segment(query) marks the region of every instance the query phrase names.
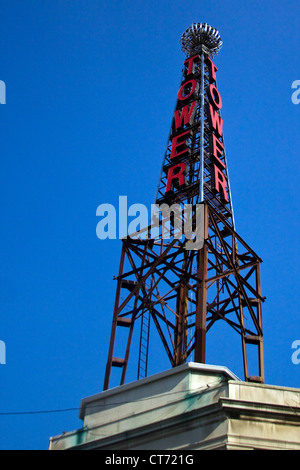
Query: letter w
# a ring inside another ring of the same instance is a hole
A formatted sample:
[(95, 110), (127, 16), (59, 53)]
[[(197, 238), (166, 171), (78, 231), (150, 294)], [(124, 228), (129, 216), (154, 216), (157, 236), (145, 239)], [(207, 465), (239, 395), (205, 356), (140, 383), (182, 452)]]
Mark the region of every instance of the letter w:
[(196, 108), (197, 101), (193, 101), (190, 106), (188, 105), (184, 106), (181, 111), (178, 109), (175, 111), (174, 116), (175, 129), (177, 130), (177, 129), (182, 127), (185, 125), (191, 124), (194, 118), (194, 117), (197, 107)]
[(223, 120), (218, 112), (213, 108), (211, 104), (209, 105), (210, 117), (210, 121), (213, 128), (219, 137), (221, 137), (223, 133)]

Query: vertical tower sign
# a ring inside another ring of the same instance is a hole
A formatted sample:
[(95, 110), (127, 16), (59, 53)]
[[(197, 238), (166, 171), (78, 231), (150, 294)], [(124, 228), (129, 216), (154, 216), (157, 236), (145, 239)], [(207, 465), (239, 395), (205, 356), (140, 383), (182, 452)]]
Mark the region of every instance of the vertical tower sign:
[[(122, 240), (122, 247), (111, 333), (104, 383), (104, 389), (109, 388), (112, 372), (120, 371), (120, 385), (125, 382), (134, 332), (137, 332), (138, 346), (137, 359), (138, 379), (147, 376), (148, 364), (152, 356), (151, 345), (160, 341), (172, 368), (187, 361), (206, 363), (206, 337), (217, 322), (223, 321), (241, 338), (241, 357), (246, 381), (264, 382), (262, 315), (261, 305), (265, 298), (261, 296), (260, 275), (260, 258), (235, 231), (235, 227), (228, 170), (223, 134), (222, 97), (217, 84), (217, 66), (214, 58), (222, 46), (222, 41), (217, 30), (205, 23), (195, 23), (184, 32), (181, 39), (182, 50), (186, 55), (183, 65), (182, 76), (155, 198), (158, 215), (158, 231), (154, 237), (128, 237)], [(195, 248), (182, 228), (187, 220), (186, 207), (190, 208), (192, 227), (197, 229), (200, 221), (203, 243)], [(152, 228), (151, 223), (144, 231), (149, 234)], [(168, 237), (164, 236), (168, 217)], [(224, 355), (220, 346), (220, 362)], [(181, 238), (178, 237), (178, 221), (180, 228)], [(250, 347), (255, 353), (249, 356)], [(198, 219), (199, 207), (202, 216)]]
[[(201, 62), (202, 58), (200, 53), (184, 61), (185, 68), (184, 79), (177, 96), (178, 100), (173, 119), (173, 132), (171, 136), (171, 148), (169, 159), (172, 165), (168, 168), (167, 173), (166, 194), (173, 192), (175, 188), (182, 191), (188, 186), (187, 173), (188, 175), (188, 162), (191, 158), (192, 154), (193, 141), (195, 130), (195, 124), (199, 124), (195, 117), (198, 105), (199, 93), (199, 73), (197, 73), (196, 64)], [(208, 99), (207, 108), (207, 116), (209, 120), (211, 133), (210, 135), (209, 148), (207, 153), (211, 161), (210, 175), (210, 184), (212, 192), (224, 203), (228, 203), (229, 201), (226, 173), (226, 162), (224, 156), (224, 146), (222, 142), (223, 136), (223, 120), (220, 115), (219, 112), (222, 107), (222, 99), (216, 85), (216, 74), (217, 68), (210, 58), (206, 57), (206, 62), (209, 72), (209, 79), (210, 83), (206, 90)], [(199, 158), (200, 154), (193, 156)]]
[(182, 49), (187, 56), (184, 62), (181, 82), (177, 95), (177, 100), (159, 182), (156, 195), (157, 204), (179, 202), (200, 203), (208, 200), (234, 227), (233, 213), (223, 133), (223, 120), (221, 116), (222, 102), (222, 97), (217, 85), (217, 67), (213, 60), (222, 46), (222, 41), (217, 30), (206, 24), (201, 23), (193, 25), (184, 32), (181, 39)]

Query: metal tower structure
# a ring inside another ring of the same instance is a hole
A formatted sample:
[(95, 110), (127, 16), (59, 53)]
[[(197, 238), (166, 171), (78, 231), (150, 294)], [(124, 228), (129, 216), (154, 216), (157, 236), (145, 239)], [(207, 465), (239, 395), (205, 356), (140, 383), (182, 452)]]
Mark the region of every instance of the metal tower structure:
[[(223, 133), (223, 120), (221, 116), (222, 98), (217, 86), (216, 76), (217, 68), (213, 61), (223, 44), (217, 30), (205, 23), (197, 23), (186, 29), (181, 38), (182, 51), (186, 54), (180, 86), (156, 193), (155, 208), (149, 226), (139, 233), (122, 240), (122, 247), (111, 333), (104, 384), (104, 389), (109, 388), (112, 370), (120, 369), (120, 385), (125, 382), (134, 328), (139, 323), (138, 379), (147, 376), (149, 344), (153, 329), (157, 331), (172, 368), (189, 360), (206, 363), (206, 336), (218, 321), (226, 322), (240, 337), (245, 381), (264, 382), (262, 316), (262, 303), (265, 298), (261, 295), (260, 272), (261, 260), (236, 231)], [(249, 360), (249, 347), (255, 350), (255, 360)]]

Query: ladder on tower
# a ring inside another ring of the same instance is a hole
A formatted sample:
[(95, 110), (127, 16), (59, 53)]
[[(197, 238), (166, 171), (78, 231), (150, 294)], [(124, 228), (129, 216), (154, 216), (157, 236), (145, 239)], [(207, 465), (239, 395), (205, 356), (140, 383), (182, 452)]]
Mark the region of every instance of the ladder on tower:
[(139, 348), (138, 367), (137, 380), (147, 377), (148, 359), (149, 345), (150, 323), (150, 311), (146, 309), (143, 313), (141, 317), (141, 322), (140, 339)]

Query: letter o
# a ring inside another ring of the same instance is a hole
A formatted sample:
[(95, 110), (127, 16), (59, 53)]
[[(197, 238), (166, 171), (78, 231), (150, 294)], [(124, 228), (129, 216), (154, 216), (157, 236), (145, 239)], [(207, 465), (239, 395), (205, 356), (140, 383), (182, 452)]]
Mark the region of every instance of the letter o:
[[(194, 79), (193, 79), (185, 82), (180, 88), (178, 92), (178, 99), (181, 101), (186, 100), (190, 98), (196, 93), (198, 92), (199, 85), (197, 81)], [(184, 89), (188, 86), (186, 85), (191, 85), (191, 89), (186, 96), (184, 93)]]
[(211, 103), (215, 108), (220, 109), (222, 108), (222, 99), (220, 94), (218, 90), (214, 84), (212, 82), (209, 87), (209, 91), (208, 96), (209, 94), (209, 99)]

